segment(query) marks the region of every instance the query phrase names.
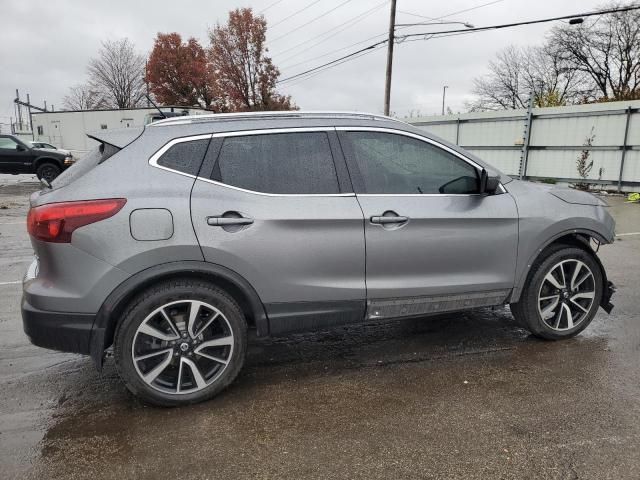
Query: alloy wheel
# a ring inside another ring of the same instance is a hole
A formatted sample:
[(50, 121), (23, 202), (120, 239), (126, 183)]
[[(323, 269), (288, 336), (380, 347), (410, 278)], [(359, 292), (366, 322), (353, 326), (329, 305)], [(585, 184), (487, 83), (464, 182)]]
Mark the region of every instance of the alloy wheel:
[(221, 311), (209, 304), (196, 300), (180, 300), (165, 304), (152, 312), (141, 322), (134, 335), (131, 354), (134, 366), (141, 379), (151, 387), (162, 392), (172, 394), (185, 394), (197, 392), (211, 385), (227, 369), (233, 353), (234, 337), (229, 321)]
[(572, 329), (579, 325), (586, 317), (591, 308), (595, 298), (595, 279), (591, 270), (584, 262), (574, 259), (559, 262), (551, 268), (543, 280), (538, 295), (538, 310), (542, 320), (549, 328), (558, 331), (564, 331)]

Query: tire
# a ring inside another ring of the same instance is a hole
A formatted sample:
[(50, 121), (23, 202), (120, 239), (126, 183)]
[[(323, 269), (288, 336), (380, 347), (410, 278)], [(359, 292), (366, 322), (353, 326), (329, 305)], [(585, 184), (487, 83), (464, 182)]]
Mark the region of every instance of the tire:
[(37, 177), (39, 180), (46, 179), (50, 184), (61, 172), (60, 167), (54, 163), (50, 162), (43, 162), (37, 167), (36, 172)]
[[(530, 271), (519, 301), (510, 305), (513, 314), (517, 322), (537, 337), (549, 340), (567, 339), (576, 336), (588, 326), (597, 312), (602, 298), (604, 281), (602, 270), (593, 253), (580, 248), (566, 245), (559, 245), (550, 248), (537, 259)], [(573, 275), (577, 267), (578, 273)]]
[(127, 387), (133, 394), (154, 405), (169, 407), (196, 403), (213, 398), (234, 381), (243, 366), (247, 347), (247, 324), (242, 311), (234, 299), (221, 289), (207, 282), (199, 280), (181, 279), (162, 282), (151, 287), (133, 299), (118, 325), (114, 341), (114, 355), (118, 372)]

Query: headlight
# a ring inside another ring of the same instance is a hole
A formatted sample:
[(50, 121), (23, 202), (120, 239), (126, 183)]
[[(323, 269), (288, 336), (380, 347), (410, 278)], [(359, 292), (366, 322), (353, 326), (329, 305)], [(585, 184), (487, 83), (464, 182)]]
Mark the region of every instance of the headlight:
[(75, 163), (75, 159), (72, 155), (68, 155), (70, 156), (65, 157), (64, 162), (65, 165), (70, 165), (74, 163)]

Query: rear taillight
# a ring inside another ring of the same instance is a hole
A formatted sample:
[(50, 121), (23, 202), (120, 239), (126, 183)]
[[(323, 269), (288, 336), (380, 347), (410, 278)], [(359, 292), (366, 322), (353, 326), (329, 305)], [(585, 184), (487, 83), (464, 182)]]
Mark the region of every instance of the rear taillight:
[(106, 219), (116, 214), (126, 204), (126, 199), (117, 198), (113, 199), (90, 200), (47, 204), (29, 209), (27, 220), (27, 228), (30, 235), (44, 242), (69, 243), (74, 230), (80, 227)]

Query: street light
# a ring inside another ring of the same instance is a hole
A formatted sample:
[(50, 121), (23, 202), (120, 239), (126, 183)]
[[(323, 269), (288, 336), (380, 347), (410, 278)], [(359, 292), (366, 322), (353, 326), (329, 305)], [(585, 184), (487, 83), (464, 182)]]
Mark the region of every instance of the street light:
[(442, 105), (442, 114), (444, 117), (445, 113), (445, 103), (446, 91), (449, 87), (445, 85), (443, 88)]

